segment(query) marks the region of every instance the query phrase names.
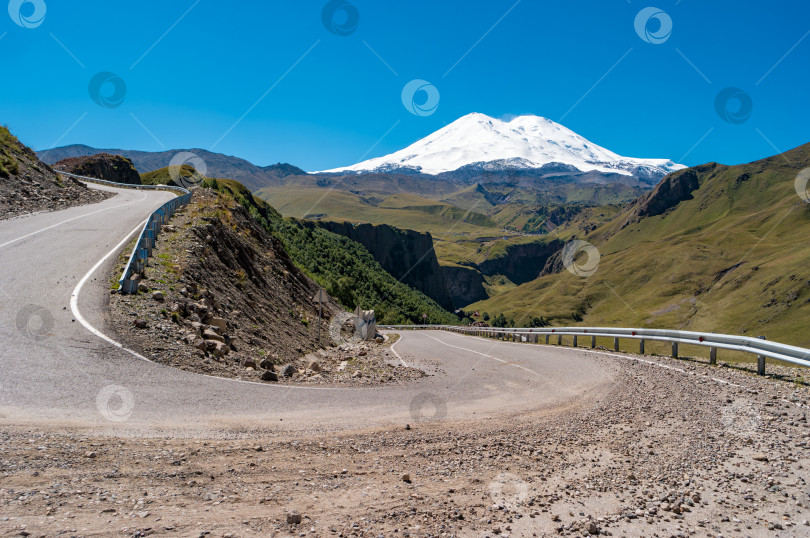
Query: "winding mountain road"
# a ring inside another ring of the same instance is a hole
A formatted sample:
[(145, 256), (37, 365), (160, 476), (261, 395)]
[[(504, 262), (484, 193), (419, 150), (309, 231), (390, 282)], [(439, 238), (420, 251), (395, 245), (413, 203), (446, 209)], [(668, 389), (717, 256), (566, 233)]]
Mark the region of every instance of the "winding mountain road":
[(117, 338), (108, 321), (109, 276), (118, 254), (140, 228), (147, 215), (173, 195), (168, 193), (90, 186), (117, 193), (102, 203), (0, 222), (0, 372), (0, 410), (3, 420), (14, 422), (39, 420), (121, 427), (164, 427), (184, 429), (250, 428), (336, 429), (369, 427), (420, 419), (468, 419), (522, 411), (565, 407), (612, 385), (612, 376), (585, 351), (503, 343), (432, 331), (405, 332), (394, 349), (404, 361), (434, 374), (413, 383), (368, 388), (331, 388), (278, 386), (207, 377), (148, 362), (101, 337)]

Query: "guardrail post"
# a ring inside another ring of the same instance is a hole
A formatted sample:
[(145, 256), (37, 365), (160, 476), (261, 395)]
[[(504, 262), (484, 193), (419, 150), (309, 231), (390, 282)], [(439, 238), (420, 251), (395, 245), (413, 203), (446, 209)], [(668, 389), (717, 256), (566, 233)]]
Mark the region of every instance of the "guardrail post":
[[(758, 355), (757, 358), (758, 365), (757, 372), (759, 376), (764, 376), (766, 372), (766, 359), (764, 355)], [(759, 336), (758, 339), (766, 340), (766, 336)]]
[(639, 354), (645, 354), (645, 341), (644, 339), (640, 339), (639, 342)]
[(591, 349), (597, 348), (596, 347), (596, 338), (595, 336), (591, 336)]
[(614, 337), (614, 351), (617, 352), (619, 351), (619, 339), (618, 337)]
[(550, 340), (550, 336), (551, 335), (547, 334), (545, 336), (545, 344), (548, 345), (549, 345)]
[(558, 335), (557, 344), (558, 345), (562, 345), (562, 335)]
[(709, 361), (710, 365), (716, 365), (717, 361), (717, 348), (715, 347), (711, 347), (710, 350), (710, 354)]
[(671, 356), (674, 358), (678, 358), (678, 342), (672, 342), (671, 352)]
[(573, 347), (579, 347), (577, 346), (577, 342), (578, 338), (577, 335), (573, 335)]

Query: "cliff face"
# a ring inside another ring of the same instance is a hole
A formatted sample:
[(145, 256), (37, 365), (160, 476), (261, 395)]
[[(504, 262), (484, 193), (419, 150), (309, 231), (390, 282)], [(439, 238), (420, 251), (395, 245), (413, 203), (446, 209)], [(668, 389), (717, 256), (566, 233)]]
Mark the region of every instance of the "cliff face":
[(662, 214), (683, 201), (693, 199), (692, 192), (700, 187), (700, 182), (698, 174), (702, 174), (713, 171), (718, 165), (711, 163), (673, 173), (664, 178), (653, 190), (641, 199), (635, 212), (639, 216), (654, 216)]
[(346, 237), (364, 246), (374, 257), (386, 271), (402, 282), (432, 298), (444, 308), (451, 310), (453, 306), (445, 281), (444, 274), (439, 266), (433, 247), (432, 236), (428, 233), (422, 233), (411, 230), (404, 230), (386, 225), (358, 224), (318, 221), (316, 225), (329, 231)]
[(535, 279), (540, 275), (549, 259), (564, 247), (564, 242), (555, 239), (550, 241), (541, 241), (530, 243), (508, 245), (503, 254), (478, 264), (479, 270), (486, 275), (504, 275), (518, 285)]
[(141, 181), (140, 175), (131, 160), (121, 156), (101, 153), (92, 156), (67, 158), (56, 162), (53, 167), (58, 170), (78, 175), (122, 183), (140, 185)]
[(477, 301), (483, 300), (489, 298), (483, 285), (484, 279), (481, 272), (472, 267), (460, 266), (440, 266), (446, 283), (446, 288), (450, 298), (455, 307), (463, 307)]

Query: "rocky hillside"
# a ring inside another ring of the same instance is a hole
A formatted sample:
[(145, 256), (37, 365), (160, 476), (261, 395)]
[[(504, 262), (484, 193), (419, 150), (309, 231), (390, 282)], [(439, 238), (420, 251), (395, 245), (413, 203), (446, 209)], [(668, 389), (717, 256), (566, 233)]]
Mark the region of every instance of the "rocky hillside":
[(100, 153), (91, 156), (75, 157), (64, 159), (53, 164), (54, 169), (78, 175), (121, 183), (137, 185), (141, 184), (140, 176), (132, 161), (122, 156), (105, 153)]
[(353, 224), (346, 222), (317, 221), (317, 226), (346, 237), (364, 246), (388, 273), (409, 286), (420, 291), (447, 309), (453, 309), (453, 304), (448, 293), (447, 285), (435, 254), (431, 235), (410, 230), (404, 230), (387, 225)]
[[(279, 240), (268, 234), (250, 214), (231, 195), (206, 189), (196, 189), (191, 204), (174, 215), (170, 225), (164, 226), (136, 295), (111, 295), (112, 320), (120, 339), (154, 361), (199, 373), (270, 382), (341, 382), (365, 384), (421, 376), (421, 372), (388, 366), (384, 358), (385, 350), (379, 343), (352, 342), (351, 316), (331, 298), (324, 304), (320, 323), (318, 306), (312, 299), (321, 288), (303, 273), (290, 259)], [(125, 248), (111, 276), (113, 280), (121, 273), (129, 252)], [(362, 361), (348, 362), (362, 356)]]
[(56, 174), (52, 168), (39, 160), (32, 150), (20, 142), (4, 127), (0, 127), (0, 220), (39, 211), (51, 211), (100, 201), (107, 198), (109, 194), (87, 188), (83, 183)]
[(249, 191), (245, 186), (236, 181), (224, 179), (206, 179), (203, 185), (233, 196), (266, 230), (279, 239), (295, 264), (322, 286), (346, 309), (353, 310), (356, 306), (375, 310), (378, 322), (390, 324), (411, 323), (421, 323), (425, 313), (429, 323), (455, 323), (459, 319), (428, 296), (402, 282), (387, 272), (367, 249), (359, 243), (319, 227), (315, 222), (282, 217), (275, 209)]

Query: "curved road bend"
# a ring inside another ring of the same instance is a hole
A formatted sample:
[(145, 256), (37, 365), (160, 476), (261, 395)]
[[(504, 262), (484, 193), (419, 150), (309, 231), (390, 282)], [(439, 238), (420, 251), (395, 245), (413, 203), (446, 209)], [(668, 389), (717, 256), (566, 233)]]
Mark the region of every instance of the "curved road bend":
[[(167, 193), (92, 186), (118, 195), (96, 204), (0, 222), (0, 424), (44, 421), (109, 428), (161, 428), (201, 430), (241, 428), (328, 429), (356, 428), (413, 422), (413, 413), (442, 418), (457, 419), (492, 417), (505, 413), (561, 407), (578, 401), (585, 395), (607, 390), (613, 383), (612, 375), (585, 353), (542, 346), (519, 346), (434, 331), (405, 331), (394, 349), (408, 363), (436, 374), (408, 384), (365, 388), (319, 388), (276, 386), (207, 377), (144, 361), (96, 336), (74, 319), (70, 304), (72, 292), (90, 270), (141, 225), (148, 214), (174, 195)], [(102, 333), (116, 339), (108, 321), (109, 279), (116, 255), (111, 256), (88, 277), (77, 302), (82, 316)], [(110, 421), (110, 410), (125, 421)]]

